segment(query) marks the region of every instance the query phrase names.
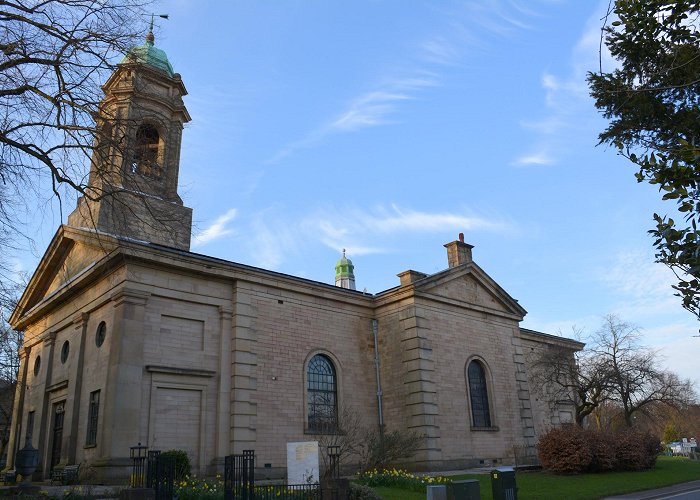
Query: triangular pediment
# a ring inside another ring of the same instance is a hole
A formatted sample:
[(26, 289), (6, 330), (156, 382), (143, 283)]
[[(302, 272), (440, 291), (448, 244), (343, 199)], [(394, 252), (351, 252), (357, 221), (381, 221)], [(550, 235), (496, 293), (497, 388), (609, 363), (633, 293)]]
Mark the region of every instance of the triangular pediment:
[(427, 277), (416, 284), (416, 291), (428, 295), (441, 298), (457, 304), (522, 317), (526, 314), (525, 310), (502, 288), (480, 268), (472, 262), (470, 265), (453, 268)]
[(27, 311), (54, 294), (84, 273), (103, 257), (114, 247), (109, 238), (103, 238), (96, 236), (94, 232), (62, 226), (54, 236), (31, 279), (18, 304), (10, 320), (13, 324)]

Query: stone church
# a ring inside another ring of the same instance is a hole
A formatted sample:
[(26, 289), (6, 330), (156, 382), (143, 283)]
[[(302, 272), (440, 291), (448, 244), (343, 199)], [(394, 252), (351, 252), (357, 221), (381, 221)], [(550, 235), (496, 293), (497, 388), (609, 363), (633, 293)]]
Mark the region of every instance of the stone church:
[(186, 449), (196, 474), (221, 472), (225, 455), (255, 449), (257, 467), (284, 474), (287, 442), (310, 441), (334, 428), (340, 409), (351, 408), (370, 426), (417, 431), (423, 439), (410, 465), (421, 470), (510, 462), (516, 446), (533, 456), (537, 436), (549, 426), (572, 419), (572, 408), (543, 402), (528, 383), (529, 354), (551, 348), (581, 349), (578, 342), (519, 328), (526, 311), (472, 259), (472, 246), (459, 239), (446, 244), (446, 270), (430, 275), (409, 269), (399, 273), (396, 287), (374, 294), (355, 291), (353, 263), (343, 255), (336, 267), (336, 283), (331, 285), (190, 252), (192, 210), (184, 205), (177, 192), (182, 129), (190, 117), (182, 101), (187, 89), (149, 33), (145, 44), (131, 50), (104, 85), (98, 137), (90, 171), (91, 193), (111, 192), (109, 197), (83, 196), (66, 224), (58, 229), (12, 316), (11, 325), (25, 334), (7, 463), (11, 468), (16, 450), (29, 442), (40, 451), (39, 475), (47, 477), (54, 466), (88, 463), (104, 481), (129, 475), (129, 448), (141, 443), (157, 450)]

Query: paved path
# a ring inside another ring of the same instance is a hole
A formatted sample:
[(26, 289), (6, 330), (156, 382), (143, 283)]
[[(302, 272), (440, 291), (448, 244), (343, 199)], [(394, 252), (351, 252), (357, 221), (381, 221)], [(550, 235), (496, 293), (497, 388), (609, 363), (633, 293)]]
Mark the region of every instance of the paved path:
[[(77, 490), (86, 495), (94, 495), (99, 498), (103, 496), (109, 498), (113, 498), (118, 496), (118, 490), (126, 488), (123, 486), (89, 485), (72, 485), (68, 486), (60, 485), (52, 485), (48, 482), (34, 482), (33, 485), (38, 486), (41, 491), (46, 491), (50, 497), (62, 498), (67, 490)], [(0, 490), (4, 490), (12, 488), (12, 486), (0, 486)]]
[(664, 500), (668, 499), (679, 500), (700, 500), (700, 480), (684, 483), (682, 483), (658, 489), (645, 491), (610, 497), (606, 497), (604, 500)]

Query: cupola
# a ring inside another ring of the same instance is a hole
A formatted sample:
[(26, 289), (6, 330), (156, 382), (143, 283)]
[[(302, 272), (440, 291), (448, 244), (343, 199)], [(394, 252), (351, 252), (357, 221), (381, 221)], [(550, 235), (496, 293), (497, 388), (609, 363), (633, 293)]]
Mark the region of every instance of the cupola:
[(355, 285), (354, 266), (351, 260), (346, 257), (346, 250), (343, 248), (343, 254), (336, 264), (335, 269), (336, 274), (335, 279), (335, 285), (344, 288), (354, 290), (356, 289)]

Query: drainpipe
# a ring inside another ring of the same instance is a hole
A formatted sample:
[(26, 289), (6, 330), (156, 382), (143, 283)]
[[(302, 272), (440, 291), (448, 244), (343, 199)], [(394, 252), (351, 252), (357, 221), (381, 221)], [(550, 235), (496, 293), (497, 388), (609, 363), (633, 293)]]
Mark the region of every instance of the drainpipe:
[(380, 435), (383, 435), (384, 425), (382, 410), (382, 393), (380, 375), (380, 361), (378, 349), (378, 319), (373, 319), (371, 320), (374, 343), (374, 350), (375, 358), (374, 358), (376, 378), (378, 413)]

